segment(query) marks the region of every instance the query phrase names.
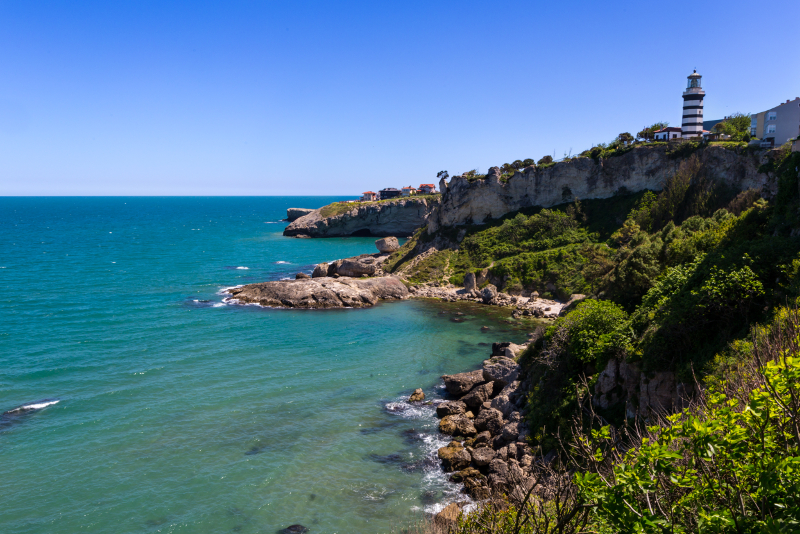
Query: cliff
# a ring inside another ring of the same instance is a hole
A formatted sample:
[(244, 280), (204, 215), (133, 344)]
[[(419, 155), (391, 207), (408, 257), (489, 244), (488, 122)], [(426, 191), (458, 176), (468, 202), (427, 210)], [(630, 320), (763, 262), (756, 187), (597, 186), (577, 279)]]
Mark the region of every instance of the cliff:
[[(429, 234), (441, 227), (462, 225), (468, 223), (481, 223), (490, 218), (498, 218), (508, 213), (532, 206), (550, 207), (575, 199), (608, 198), (621, 191), (661, 190), (665, 181), (674, 174), (683, 158), (670, 154), (671, 147), (659, 146), (638, 146), (619, 156), (606, 159), (578, 158), (543, 168), (530, 167), (517, 172), (506, 181), (502, 182), (498, 172), (490, 172), (485, 178), (472, 181), (463, 176), (454, 176), (448, 184), (441, 180), (442, 204), (431, 216), (428, 223)], [(731, 150), (718, 146), (711, 146), (697, 150), (706, 176), (712, 180), (724, 182), (738, 190), (757, 189), (766, 197), (771, 197), (774, 193), (768, 174), (759, 174), (758, 169), (766, 160), (766, 151)]]
[(326, 237), (368, 236), (410, 236), (419, 228), (426, 224), (433, 209), (439, 205), (438, 197), (414, 198), (413, 197), (381, 202), (368, 202), (348, 204), (338, 203), (315, 210), (291, 223), (282, 233), (287, 236)]

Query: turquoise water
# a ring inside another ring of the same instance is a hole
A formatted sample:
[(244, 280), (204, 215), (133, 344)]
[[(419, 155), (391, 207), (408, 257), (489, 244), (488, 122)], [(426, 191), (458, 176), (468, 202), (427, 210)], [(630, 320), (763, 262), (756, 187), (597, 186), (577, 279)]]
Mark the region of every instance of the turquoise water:
[(415, 300), (387, 303), (366, 310), (296, 311), (222, 304), (221, 289), (239, 284), (290, 277), (318, 262), (374, 251), (374, 238), (311, 240), (282, 237), (286, 207), (318, 207), (334, 198), (265, 197), (261, 198), (0, 198), (0, 412), (47, 399), (40, 409), (0, 417), (0, 453), (2, 457), (0, 532), (13, 533), (273, 532), (298, 522), (312, 533), (370, 533), (395, 531), (457, 495), (458, 487), (446, 481), (431, 455), (443, 442), (435, 433), (436, 420), (430, 407), (412, 408), (401, 400), (419, 386), (431, 397), (440, 397), (439, 375), (477, 367), (488, 353), (491, 341), (524, 339), (524, 334), (478, 308), (468, 309), (465, 323), (452, 322), (453, 305)]

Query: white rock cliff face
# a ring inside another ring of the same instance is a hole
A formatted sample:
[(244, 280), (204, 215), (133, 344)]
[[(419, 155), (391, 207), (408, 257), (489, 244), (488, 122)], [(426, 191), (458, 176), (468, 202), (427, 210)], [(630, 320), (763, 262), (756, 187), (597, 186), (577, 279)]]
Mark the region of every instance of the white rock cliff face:
[(355, 205), (351, 211), (331, 217), (322, 217), (319, 208), (291, 223), (282, 233), (287, 236), (330, 237), (361, 236), (410, 236), (419, 228), (425, 225), (434, 207), (438, 205), (437, 200), (406, 198), (390, 202), (359, 204)]
[[(638, 147), (621, 156), (596, 161), (590, 158), (580, 158), (542, 169), (530, 167), (514, 174), (506, 183), (501, 182), (498, 176), (490, 174), (487, 178), (470, 182), (464, 176), (455, 176), (448, 184), (441, 180), (442, 204), (429, 218), (428, 229), (432, 234), (440, 227), (462, 225), (470, 222), (479, 224), (490, 218), (498, 218), (508, 213), (532, 206), (548, 207), (578, 199), (609, 198), (623, 188), (633, 193), (646, 189), (661, 190), (666, 180), (676, 172), (682, 159), (667, 157), (667, 146)], [(767, 152), (753, 154), (745, 152), (739, 153), (712, 145), (697, 152), (706, 175), (713, 180), (723, 181), (740, 190), (754, 188), (769, 196), (774, 193), (770, 176), (756, 172)]]

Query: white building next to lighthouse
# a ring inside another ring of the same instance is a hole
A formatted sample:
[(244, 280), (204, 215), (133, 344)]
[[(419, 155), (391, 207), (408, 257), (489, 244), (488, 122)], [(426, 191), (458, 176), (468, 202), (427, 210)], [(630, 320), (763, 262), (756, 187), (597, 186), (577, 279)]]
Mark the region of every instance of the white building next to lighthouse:
[(683, 93), (683, 112), (681, 128), (682, 138), (702, 137), (703, 131), (703, 104), (705, 93), (701, 86), (701, 76), (695, 70), (688, 78), (687, 88)]

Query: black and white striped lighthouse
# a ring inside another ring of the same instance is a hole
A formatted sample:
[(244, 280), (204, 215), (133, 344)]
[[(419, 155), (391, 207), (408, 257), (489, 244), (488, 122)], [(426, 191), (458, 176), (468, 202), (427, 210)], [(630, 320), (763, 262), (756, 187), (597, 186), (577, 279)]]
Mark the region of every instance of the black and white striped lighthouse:
[(684, 103), (681, 130), (681, 138), (702, 136), (703, 130), (703, 101), (705, 94), (701, 86), (701, 76), (695, 71), (688, 78), (687, 88), (683, 94)]

